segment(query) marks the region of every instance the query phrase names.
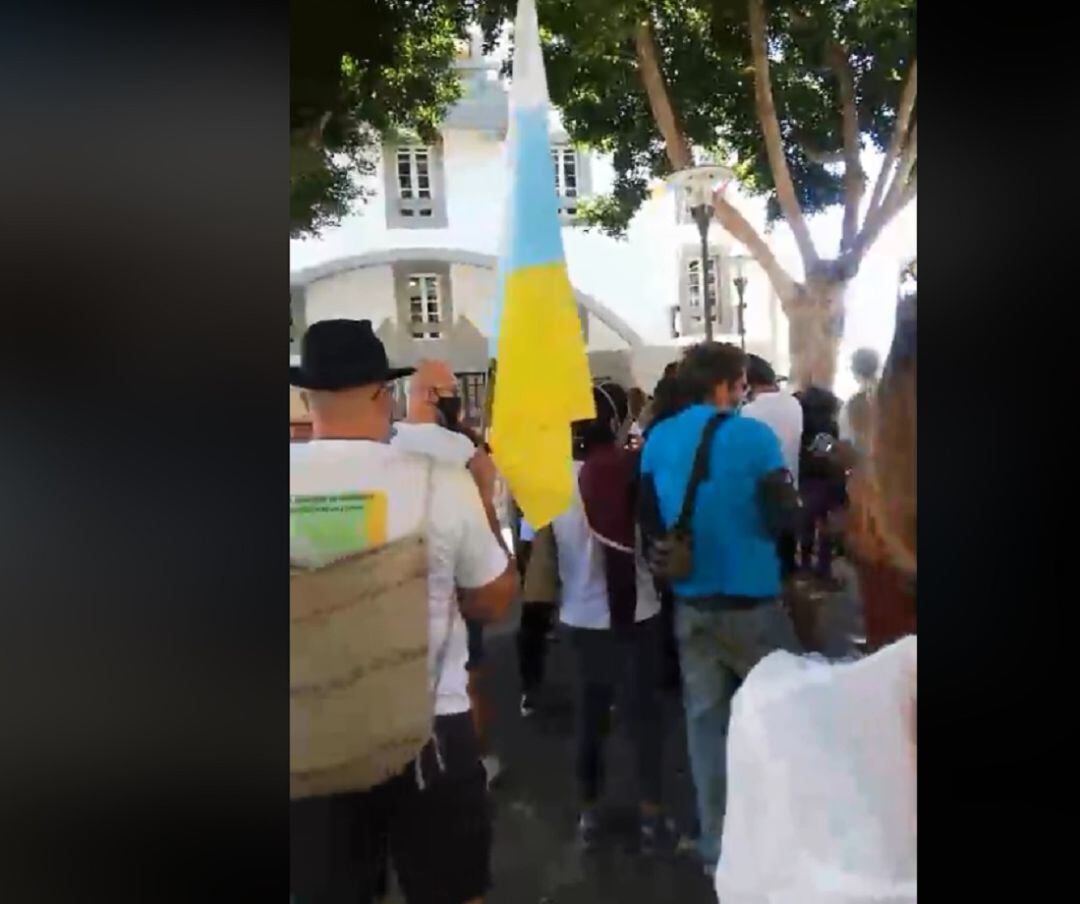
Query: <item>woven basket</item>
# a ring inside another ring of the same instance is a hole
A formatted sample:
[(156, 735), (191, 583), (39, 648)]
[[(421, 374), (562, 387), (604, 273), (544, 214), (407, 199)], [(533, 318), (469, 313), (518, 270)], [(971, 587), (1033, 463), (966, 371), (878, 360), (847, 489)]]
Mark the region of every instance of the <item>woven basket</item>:
[(401, 771), (414, 758), (431, 734), (433, 702), (428, 683), (428, 599), (426, 542), (423, 535), (412, 535), (312, 570), (293, 568), (290, 577), (290, 797), (295, 798), (369, 789)]

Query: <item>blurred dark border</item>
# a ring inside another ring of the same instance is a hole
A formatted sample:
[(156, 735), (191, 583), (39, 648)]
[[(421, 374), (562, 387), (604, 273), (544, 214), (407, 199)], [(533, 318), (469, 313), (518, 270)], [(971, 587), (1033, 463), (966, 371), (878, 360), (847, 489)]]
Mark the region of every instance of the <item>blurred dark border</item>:
[(209, 6), (58, 4), (47, 1), (7, 14), (0, 45), (3, 320), (0, 360), (2, 512), (0, 678), (5, 694), (0, 760), (0, 898), (6, 901), (284, 901), (287, 891), (287, 495), (288, 214), (288, 7), (284, 1)]
[(1071, 56), (1050, 7), (1020, 13), (961, 4), (925, 3), (920, 20), (921, 93), (919, 106), (921, 148), (919, 347), (919, 755), (921, 885), (927, 900), (1036, 900), (1053, 898), (1061, 843), (1051, 831), (1069, 770), (1060, 763), (1067, 708), (1059, 700), (1066, 635), (1062, 616), (1074, 597), (1074, 538), (1072, 424), (1076, 414), (1072, 313), (1074, 299), (1076, 178), (1071, 165), (1061, 165), (1073, 142), (1071, 80), (1061, 71)]
[[(0, 683), (4, 691), (0, 768), (0, 898), (13, 901), (283, 901), (287, 883), (287, 723), (286, 440), (288, 7), (275, 3), (202, 7), (37, 4), (7, 17), (0, 41), (3, 320), (0, 383), (2, 501)], [(1071, 443), (1073, 260), (1072, 81), (1051, 68), (1070, 58), (1048, 11), (1013, 16), (970, 5), (934, 3), (922, 10), (921, 348), (919, 749), (923, 888), (930, 900), (1043, 900), (1060, 846), (1046, 830), (1065, 788), (1057, 757), (1066, 712), (1057, 701), (1065, 606), (1071, 604), (1074, 456)]]

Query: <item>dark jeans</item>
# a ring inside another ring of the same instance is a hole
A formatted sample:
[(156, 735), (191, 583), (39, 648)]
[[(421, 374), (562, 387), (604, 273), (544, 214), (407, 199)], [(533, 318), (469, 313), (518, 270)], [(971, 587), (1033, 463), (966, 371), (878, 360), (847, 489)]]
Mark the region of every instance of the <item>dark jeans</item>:
[(581, 798), (586, 805), (596, 802), (602, 794), (604, 781), (603, 745), (609, 730), (611, 706), (617, 689), (622, 690), (631, 735), (635, 746), (640, 800), (645, 803), (659, 804), (661, 797), (662, 747), (660, 669), (662, 651), (661, 618), (657, 616), (624, 629), (615, 630), (567, 628), (576, 657), (579, 696), (577, 714), (577, 770)]
[(482, 665), (484, 657), (484, 626), (482, 622), (466, 618), (468, 660), (466, 664), (467, 671), (477, 670)]
[(794, 532), (785, 532), (777, 539), (777, 552), (780, 564), (781, 580), (786, 582), (796, 571), (796, 560), (797, 540)]
[(391, 860), (407, 904), (459, 904), (483, 896), (491, 884), (489, 861), (492, 831), (485, 777), (469, 712), (437, 717), (433, 728), (439, 744), (438, 753), (431, 742), (420, 753), (419, 773), (425, 778), (421, 788), (416, 763), (411, 763), (403, 772), (371, 790), (290, 801), (290, 880), (292, 904), (369, 904), (384, 897), (388, 864)]
[[(826, 518), (836, 506), (836, 498), (833, 482), (827, 479), (808, 477), (801, 481), (800, 490), (803, 502), (803, 522), (801, 528), (799, 541), (801, 556), (801, 566), (808, 571), (813, 566), (814, 573), (820, 577), (829, 577), (831, 573), (832, 551), (832, 541), (826, 528)], [(813, 564), (813, 553), (816, 540), (817, 560)]]
[(658, 586), (657, 590), (661, 603), (661, 644), (662, 658), (661, 663), (663, 688), (677, 691), (681, 686), (681, 677), (678, 654), (678, 647), (675, 635), (675, 597), (670, 588)]
[(517, 635), (517, 644), (520, 680), (523, 693), (529, 693), (536, 690), (543, 682), (547, 645), (547, 636), (554, 623), (557, 608), (554, 604), (525, 602), (522, 606), (521, 618)]
[(532, 548), (532, 541), (520, 541), (517, 562), (520, 580), (524, 582), (528, 564)]

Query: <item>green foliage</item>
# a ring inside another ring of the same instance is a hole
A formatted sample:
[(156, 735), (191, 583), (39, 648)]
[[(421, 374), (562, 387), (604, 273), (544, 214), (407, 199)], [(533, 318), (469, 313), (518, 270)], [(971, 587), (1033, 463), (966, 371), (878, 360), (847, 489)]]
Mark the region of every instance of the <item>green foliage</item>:
[(363, 186), (363, 178), (373, 173), (379, 151), (380, 133), (396, 128), (412, 130), (426, 137), (433, 134), (446, 109), (461, 93), (453, 66), (457, 39), (464, 36), (466, 24), (474, 17), (474, 3), (449, 0), (291, 0), (290, 13), (290, 236), (317, 235), (321, 229), (334, 224), (370, 191)]
[[(733, 155), (743, 189), (769, 198), (770, 217), (778, 217), (773, 181), (754, 104), (754, 84), (746, 0), (537, 0), (552, 101), (563, 113), (567, 133), (576, 141), (615, 154), (616, 186), (613, 196), (595, 200), (582, 210), (586, 218), (609, 234), (621, 234), (644, 197), (647, 180), (668, 174), (670, 168), (636, 66), (634, 28), (644, 15), (651, 15), (671, 96), (691, 145)], [(828, 64), (827, 50), (834, 41), (848, 49), (854, 76), (862, 140), (882, 149), (889, 143), (903, 81), (915, 50), (916, 0), (769, 0), (769, 50), (774, 96), (789, 165), (802, 211), (809, 215), (841, 202), (843, 188), (839, 168), (816, 161), (843, 149), (838, 80)], [(502, 23), (513, 19), (516, 0), (481, 0), (477, 12), (492, 43)]]

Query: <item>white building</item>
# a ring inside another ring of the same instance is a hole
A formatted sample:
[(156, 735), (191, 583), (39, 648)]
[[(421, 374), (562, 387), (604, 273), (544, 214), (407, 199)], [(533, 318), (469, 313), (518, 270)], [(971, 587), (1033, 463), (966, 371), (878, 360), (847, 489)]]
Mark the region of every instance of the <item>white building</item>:
[[(377, 194), (322, 237), (291, 242), (291, 288), (294, 343), (311, 322), (334, 317), (371, 318), (393, 361), (408, 364), (424, 357), (448, 358), (463, 379), (467, 405), (475, 417), (488, 361), (488, 337), (492, 333), (496, 266), (508, 172), (504, 159), (508, 111), (507, 91), (496, 60), (482, 57), (478, 37), (462, 49), (459, 63), (465, 90), (462, 100), (449, 111), (437, 142), (429, 147), (407, 138), (386, 136), (376, 179)], [(700, 247), (697, 229), (673, 192), (646, 201), (621, 241), (575, 225), (576, 204), (591, 193), (609, 191), (615, 175), (609, 158), (572, 148), (553, 113), (552, 144), (568, 269), (576, 292), (594, 377), (610, 377), (651, 390), (664, 365), (678, 357), (678, 348), (703, 336)], [(786, 319), (762, 271), (748, 261), (744, 316), (747, 348), (769, 358), (782, 373), (787, 365)], [(738, 342), (737, 298), (732, 282), (732, 242), (715, 222), (710, 233), (714, 298), (718, 299), (716, 338)], [(761, 209), (734, 198), (752, 222), (760, 223)]]

